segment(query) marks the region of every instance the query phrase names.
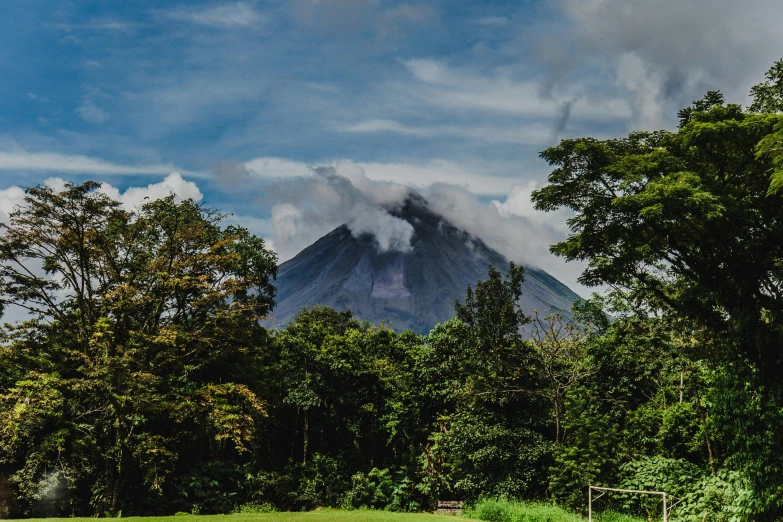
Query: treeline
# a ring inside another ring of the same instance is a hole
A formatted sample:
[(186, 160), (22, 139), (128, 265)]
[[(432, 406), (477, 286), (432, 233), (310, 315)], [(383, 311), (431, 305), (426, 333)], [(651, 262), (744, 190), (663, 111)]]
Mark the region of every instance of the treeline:
[[(582, 509), (585, 483), (618, 480), (622, 463), (655, 466), (644, 459), (665, 454), (668, 464), (708, 470), (706, 427), (695, 406), (703, 372), (684, 364), (662, 326), (651, 320), (609, 320), (596, 303), (581, 303), (573, 321), (556, 315), (531, 319), (518, 307), (524, 270), (512, 265), (505, 278), (494, 269), (456, 305), (456, 318), (421, 336), (359, 321), (349, 313), (322, 307), (302, 311), (288, 327), (267, 331), (257, 322), (273, 301), (274, 256), (243, 229), (219, 227), (221, 217), (189, 201), (163, 200), (147, 204), (133, 216), (85, 183), (59, 193), (45, 187), (30, 189), (27, 205), (14, 215), (4, 237), (6, 293), (20, 292), (33, 311), (40, 305), (41, 318), (6, 328), (2, 354), (0, 440), (5, 516), (227, 513), (249, 503), (296, 511), (324, 506), (412, 510), (431, 509), (438, 499), (474, 500), (482, 496), (542, 499), (554, 497)], [(37, 260), (50, 267), (46, 276), (19, 267)]]
[[(618, 140), (568, 139), (541, 154), (554, 167), (547, 186), (533, 194), (539, 210), (572, 209), (571, 235), (552, 252), (588, 263), (581, 281), (609, 287), (607, 295), (576, 304), (573, 319), (517, 307), (524, 271), (513, 265), (505, 275), (493, 270), (455, 306), (456, 318), (422, 336), (364, 323), (346, 313), (323, 308), (305, 310), (287, 327), (268, 330), (260, 322), (274, 305), (276, 257), (242, 227), (223, 226), (221, 214), (192, 202), (166, 198), (129, 212), (101, 192), (97, 183), (31, 188), (0, 234), (0, 291), (6, 312), (25, 311), (26, 321), (3, 326), (0, 347), (0, 516), (225, 513), (250, 505), (297, 510), (328, 506), (421, 510), (447, 499), (470, 501), (483, 497), (547, 500), (584, 510), (588, 484), (665, 491), (679, 500), (672, 517), (693, 520), (774, 520), (783, 515), (783, 214), (783, 60), (753, 90), (754, 103), (746, 110), (713, 92), (682, 111), (677, 132), (637, 132)], [(640, 498), (607, 495), (596, 506), (658, 517), (661, 508)]]

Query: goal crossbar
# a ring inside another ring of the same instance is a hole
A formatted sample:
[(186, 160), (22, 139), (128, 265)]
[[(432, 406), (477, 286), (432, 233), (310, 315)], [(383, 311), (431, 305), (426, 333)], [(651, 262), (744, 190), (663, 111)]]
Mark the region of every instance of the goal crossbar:
[[(592, 517), (592, 512), (593, 490), (604, 492), (596, 498), (596, 499), (608, 492), (633, 493), (640, 494), (661, 495), (663, 504), (663, 522), (668, 522), (667, 497), (672, 499), (672, 495), (659, 491), (651, 491), (627, 489), (603, 487), (589, 485), (588, 498), (589, 496), (588, 522), (593, 522)], [(669, 505), (669, 511), (674, 505), (680, 501)]]

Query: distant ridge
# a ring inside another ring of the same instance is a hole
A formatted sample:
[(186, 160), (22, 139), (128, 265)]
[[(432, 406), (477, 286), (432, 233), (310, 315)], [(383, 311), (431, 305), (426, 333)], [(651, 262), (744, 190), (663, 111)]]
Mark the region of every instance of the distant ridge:
[[(280, 266), (277, 281), (277, 304), (271, 315), (275, 325), (284, 325), (290, 322), (301, 308), (321, 304), (340, 310), (351, 309), (356, 317), (378, 324), (385, 320), (396, 330), (412, 330), (418, 333), (427, 333), (437, 324), (454, 317), (454, 301), (464, 299), (467, 286), (486, 279), (490, 263), (503, 273), (508, 270), (508, 261), (498, 252), (488, 247), (480, 240), (459, 229), (428, 209), (424, 199), (413, 193), (402, 208), (391, 212), (413, 225), (412, 250), (404, 253), (396, 251), (378, 252), (372, 235), (354, 237), (346, 224), (338, 227)], [(562, 283), (542, 270), (526, 267), (521, 306), (525, 312), (563, 310), (569, 315), (572, 304), (581, 298)]]

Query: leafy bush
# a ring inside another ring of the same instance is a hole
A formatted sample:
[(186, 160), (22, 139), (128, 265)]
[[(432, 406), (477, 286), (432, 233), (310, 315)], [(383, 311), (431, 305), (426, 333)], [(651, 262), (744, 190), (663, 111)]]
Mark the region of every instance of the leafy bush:
[[(621, 481), (620, 488), (650, 491), (663, 491), (678, 499), (682, 499), (688, 494), (696, 490), (704, 477), (704, 472), (697, 466), (683, 459), (671, 459), (659, 456), (643, 458), (623, 464), (620, 468)], [(662, 513), (662, 503), (659, 495), (619, 494), (618, 498), (622, 511), (643, 515), (647, 518), (653, 518), (660, 517)]]
[(714, 476), (705, 476), (698, 485), (685, 495), (681, 505), (676, 509), (674, 519), (692, 522), (700, 522), (704, 520), (719, 522), (735, 522), (749, 519), (751, 514), (748, 506), (758, 505), (758, 493), (754, 491), (746, 477), (736, 471), (721, 470)]
[(483, 499), (464, 510), (463, 515), (467, 517), (490, 522), (583, 522), (582, 517), (557, 506), (549, 504), (520, 502), (501, 499)]
[(256, 514), (273, 513), (278, 511), (274, 506), (268, 503), (248, 503), (240, 506), (233, 511), (232, 514)]
[(380, 469), (374, 468), (368, 473), (358, 472), (352, 476), (352, 487), (345, 495), (342, 503), (343, 507), (358, 508), (363, 507), (377, 509), (383, 509), (390, 503), (393, 490), (393, 483), (390, 471), (387, 469)]
[(420, 509), (420, 504), (412, 498), (414, 493), (413, 482), (409, 477), (405, 476), (398, 480), (393, 480), (392, 475), (389, 469), (383, 469), (373, 468), (369, 473), (358, 472), (352, 476), (352, 487), (344, 496), (341, 505), (344, 509), (366, 508), (377, 509), (383, 509), (391, 511), (416, 511)]

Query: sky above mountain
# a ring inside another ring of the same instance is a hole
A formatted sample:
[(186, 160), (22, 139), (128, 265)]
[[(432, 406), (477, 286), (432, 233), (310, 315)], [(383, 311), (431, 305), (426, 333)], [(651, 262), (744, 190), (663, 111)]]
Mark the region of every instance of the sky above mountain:
[(106, 190), (130, 204), (171, 191), (233, 212), (231, 219), (272, 240), (284, 259), (350, 214), (358, 192), (339, 187), (329, 175), (348, 180), (359, 192), (399, 193), (402, 185), (415, 188), (454, 216), (517, 247), (511, 254), (543, 267), (572, 285), (579, 270), (546, 258), (546, 244), (564, 235), (566, 214), (541, 215), (530, 208), (529, 193), (543, 183), (549, 170), (537, 153), (562, 138), (587, 135), (604, 138), (639, 129), (674, 128), (677, 110), (711, 89), (721, 89), (730, 101), (746, 103), (748, 90), (783, 53), (783, 4), (778, 0), (739, 2), (732, 0), (641, 0), (437, 1), (309, 0), (221, 2), (2, 0), (0, 18), (0, 221), (20, 196), (19, 186), (91, 179), (107, 182)]

